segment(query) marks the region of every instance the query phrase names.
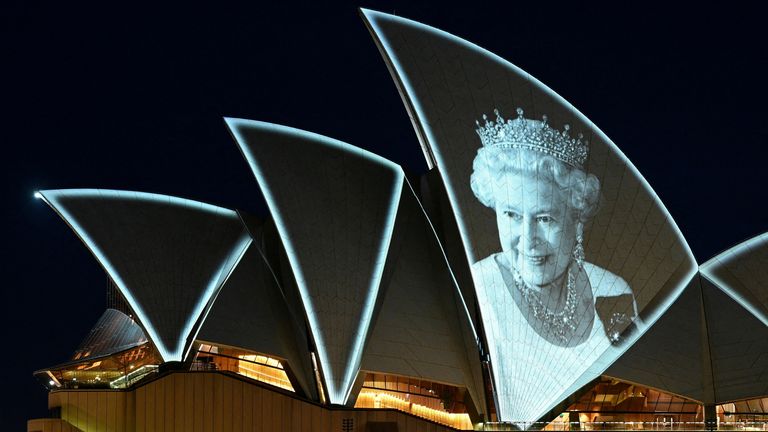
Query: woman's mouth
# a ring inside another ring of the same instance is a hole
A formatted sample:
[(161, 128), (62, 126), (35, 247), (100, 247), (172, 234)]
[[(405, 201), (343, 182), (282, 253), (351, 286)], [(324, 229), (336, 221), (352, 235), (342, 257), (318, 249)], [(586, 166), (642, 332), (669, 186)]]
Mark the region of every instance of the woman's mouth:
[(531, 265), (536, 266), (541, 266), (545, 264), (547, 259), (547, 255), (527, 255), (521, 254), (521, 257), (523, 261)]

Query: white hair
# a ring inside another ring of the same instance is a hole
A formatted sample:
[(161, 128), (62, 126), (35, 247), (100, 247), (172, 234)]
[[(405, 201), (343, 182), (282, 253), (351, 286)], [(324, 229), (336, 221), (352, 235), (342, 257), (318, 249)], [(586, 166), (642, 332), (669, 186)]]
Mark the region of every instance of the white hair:
[(581, 222), (587, 222), (596, 214), (599, 206), (600, 182), (594, 175), (567, 164), (551, 156), (529, 149), (521, 149), (493, 146), (479, 148), (473, 163), (473, 171), (470, 181), (471, 188), (475, 195), (481, 203), (491, 208), (496, 209), (496, 198), (493, 187), (502, 176), (510, 174), (529, 175), (550, 180), (570, 197), (569, 206), (577, 220)]

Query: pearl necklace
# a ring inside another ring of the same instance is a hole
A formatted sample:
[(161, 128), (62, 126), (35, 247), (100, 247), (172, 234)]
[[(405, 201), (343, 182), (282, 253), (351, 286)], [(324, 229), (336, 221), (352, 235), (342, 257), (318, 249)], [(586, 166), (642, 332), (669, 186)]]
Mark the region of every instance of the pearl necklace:
[(564, 307), (560, 311), (554, 312), (549, 309), (540, 298), (536, 290), (530, 287), (523, 279), (517, 269), (513, 268), (513, 280), (517, 289), (522, 295), (532, 312), (534, 317), (541, 322), (543, 326), (549, 333), (554, 335), (561, 343), (567, 343), (576, 329), (575, 314), (576, 309), (575, 278), (570, 268), (568, 269), (566, 287), (566, 299)]

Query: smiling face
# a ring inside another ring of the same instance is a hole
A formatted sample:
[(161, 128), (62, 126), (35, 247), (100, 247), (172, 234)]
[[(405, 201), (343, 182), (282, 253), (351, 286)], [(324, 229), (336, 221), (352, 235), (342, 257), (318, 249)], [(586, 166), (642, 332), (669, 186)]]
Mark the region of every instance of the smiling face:
[(506, 173), (503, 178), (502, 186), (495, 189), (496, 212), (500, 243), (510, 262), (529, 286), (544, 286), (552, 283), (563, 275), (572, 260), (572, 253), (576, 240), (576, 228), (577, 222), (568, 205), (568, 195), (550, 180), (517, 173)]

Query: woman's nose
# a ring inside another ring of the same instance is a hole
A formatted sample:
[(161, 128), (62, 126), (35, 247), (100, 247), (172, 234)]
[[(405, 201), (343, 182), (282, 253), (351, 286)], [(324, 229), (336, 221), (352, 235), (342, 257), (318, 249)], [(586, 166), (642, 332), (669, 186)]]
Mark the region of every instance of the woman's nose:
[(532, 218), (525, 218), (522, 223), (521, 244), (523, 252), (524, 252), (533, 248), (537, 245), (538, 237), (537, 228), (535, 222)]

